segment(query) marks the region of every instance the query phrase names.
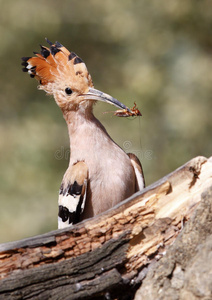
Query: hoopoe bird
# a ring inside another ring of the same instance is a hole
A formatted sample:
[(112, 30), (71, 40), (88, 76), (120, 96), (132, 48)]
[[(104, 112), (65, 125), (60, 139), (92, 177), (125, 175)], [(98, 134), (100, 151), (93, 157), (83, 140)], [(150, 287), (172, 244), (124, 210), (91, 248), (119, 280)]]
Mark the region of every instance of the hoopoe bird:
[(62, 111), (65, 120), (67, 124), (70, 141), (70, 159), (68, 168), (64, 175), (59, 192), (59, 197), (58, 228), (63, 228), (99, 214), (107, 210), (138, 191), (143, 189), (145, 185), (143, 173), (141, 164), (138, 158), (133, 154), (126, 154), (111, 138), (99, 120), (97, 120), (93, 114), (93, 106), (96, 101), (102, 101), (113, 105), (130, 113), (130, 109), (116, 99), (94, 88), (91, 77), (82, 59), (73, 52), (69, 52), (63, 45), (58, 42), (52, 43), (46, 39), (50, 47), (41, 46), (40, 53), (34, 51), (35, 57), (22, 57), (23, 71), (29, 73), (32, 78), (36, 78), (40, 82), (39, 89), (44, 90), (49, 95), (53, 95), (56, 102)]

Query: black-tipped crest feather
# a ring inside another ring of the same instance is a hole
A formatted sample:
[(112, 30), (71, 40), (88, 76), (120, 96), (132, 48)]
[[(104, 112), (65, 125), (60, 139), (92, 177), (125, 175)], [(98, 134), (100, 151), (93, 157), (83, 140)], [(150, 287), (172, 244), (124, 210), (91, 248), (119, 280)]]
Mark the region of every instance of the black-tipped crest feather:
[(53, 46), (50, 47), (51, 54), (54, 56), (60, 51), (61, 51), (61, 50), (57, 48), (57, 47), (53, 45)]
[(45, 39), (50, 46), (54, 45), (53, 44), (52, 42), (47, 39), (49, 38), (45, 38)]
[(45, 58), (46, 58), (50, 55), (50, 51), (41, 45), (40, 44), (41, 50), (41, 55)]

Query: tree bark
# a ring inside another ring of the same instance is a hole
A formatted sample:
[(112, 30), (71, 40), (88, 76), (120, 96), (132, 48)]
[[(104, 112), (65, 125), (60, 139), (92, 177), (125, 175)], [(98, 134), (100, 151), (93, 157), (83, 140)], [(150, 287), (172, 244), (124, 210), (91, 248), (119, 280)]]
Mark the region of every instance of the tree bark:
[(179, 233), (185, 231), (184, 226), (196, 210), (199, 203), (203, 197), (203, 193), (210, 195), (209, 191), (212, 186), (212, 159), (207, 159), (203, 157), (196, 157), (178, 169), (142, 191), (127, 199), (112, 209), (98, 216), (66, 229), (53, 231), (46, 234), (19, 241), (0, 245), (0, 299), (126, 299), (133, 299), (136, 290), (143, 280), (160, 258), (166, 259), (169, 245), (173, 244)]

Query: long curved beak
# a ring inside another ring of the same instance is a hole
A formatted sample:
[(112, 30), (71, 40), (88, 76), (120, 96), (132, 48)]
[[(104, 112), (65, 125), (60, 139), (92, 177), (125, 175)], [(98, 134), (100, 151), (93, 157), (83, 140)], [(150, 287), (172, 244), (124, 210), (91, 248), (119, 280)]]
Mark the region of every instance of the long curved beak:
[(120, 102), (116, 99), (109, 95), (98, 90), (93, 88), (89, 88), (89, 91), (85, 94), (83, 96), (84, 99), (87, 100), (93, 100), (102, 101), (113, 105), (117, 107), (122, 109), (126, 109), (127, 111), (131, 112), (131, 111), (127, 106)]

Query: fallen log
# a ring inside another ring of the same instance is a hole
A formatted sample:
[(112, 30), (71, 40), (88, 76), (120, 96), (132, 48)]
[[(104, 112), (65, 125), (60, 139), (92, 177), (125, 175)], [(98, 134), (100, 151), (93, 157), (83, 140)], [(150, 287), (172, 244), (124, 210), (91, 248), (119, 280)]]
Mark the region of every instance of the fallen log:
[(148, 271), (148, 267), (164, 256), (168, 248), (175, 240), (199, 204), (203, 192), (207, 192), (212, 187), (212, 158), (196, 157), (170, 174), (124, 201), (112, 209), (94, 218), (85, 221), (67, 229), (53, 231), (48, 233), (19, 241), (0, 245), (0, 299), (122, 299), (126, 296), (133, 297), (136, 290)]

